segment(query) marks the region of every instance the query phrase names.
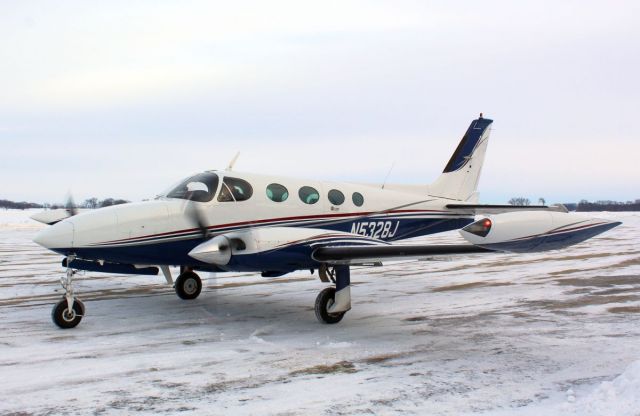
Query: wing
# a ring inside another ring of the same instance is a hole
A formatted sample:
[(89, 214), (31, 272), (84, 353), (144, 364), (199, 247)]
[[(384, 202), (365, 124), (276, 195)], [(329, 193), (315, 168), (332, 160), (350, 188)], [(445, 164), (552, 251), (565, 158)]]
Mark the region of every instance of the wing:
[(419, 259), (440, 256), (459, 255), (483, 253), (489, 253), (495, 251), (469, 244), (459, 245), (397, 245), (371, 246), (351, 246), (321, 247), (316, 249), (312, 254), (313, 259), (322, 263), (353, 265), (379, 263), (386, 260), (409, 259)]
[[(619, 225), (619, 222), (586, 218), (567, 213), (551, 212), (546, 207), (541, 211), (527, 211), (525, 207), (516, 212), (505, 213), (482, 219), (468, 225), (461, 230), (461, 234), (471, 244), (457, 245), (411, 245), (395, 244), (358, 234), (324, 229), (285, 227), (258, 227), (220, 234), (198, 245), (189, 252), (189, 256), (205, 263), (232, 268), (240, 265), (257, 268), (265, 267), (263, 261), (270, 256), (276, 259), (271, 266), (277, 268), (283, 265), (303, 265), (310, 258), (317, 263), (344, 264), (370, 264), (392, 259), (418, 259), (436, 256), (467, 255), (485, 253), (496, 251), (525, 253), (559, 249), (585, 240)], [(477, 209), (486, 210), (487, 206), (469, 205), (459, 209)], [(497, 209), (514, 209), (512, 206), (491, 206)]]
[(508, 212), (523, 211), (550, 211), (567, 213), (568, 211), (564, 205), (558, 204), (548, 206), (546, 205), (525, 205), (527, 206), (509, 205), (481, 204), (447, 204), (446, 208), (470, 214), (477, 215), (499, 214)]
[(322, 229), (283, 227), (262, 227), (221, 234), (197, 246), (189, 252), (189, 256), (206, 263), (224, 267), (235, 264), (248, 265), (253, 259), (260, 260), (254, 256), (268, 256), (276, 254), (280, 260), (290, 258), (292, 263), (300, 260), (300, 256), (309, 256), (317, 262), (335, 264), (371, 264), (393, 259), (417, 259), (443, 255), (482, 253), (490, 252), (491, 250), (470, 244), (460, 245), (410, 245), (394, 244), (356, 234)]

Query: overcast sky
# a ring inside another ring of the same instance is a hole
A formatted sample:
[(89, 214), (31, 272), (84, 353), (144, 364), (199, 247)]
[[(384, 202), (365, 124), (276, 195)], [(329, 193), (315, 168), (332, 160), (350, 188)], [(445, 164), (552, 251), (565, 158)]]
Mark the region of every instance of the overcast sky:
[(482, 203), (502, 203), (517, 195), (560, 202), (602, 199), (626, 200), (640, 198), (640, 22), (639, 1), (328, 1), (316, 2), (294, 1), (129, 1), (3, 1), (0, 10), (0, 199), (61, 202), (70, 190), (78, 201), (91, 196), (136, 199), (150, 198), (180, 178), (205, 169), (224, 168), (237, 151), (242, 151), (235, 170), (334, 180), (381, 182), (395, 161), (389, 183), (428, 183), (437, 178), (471, 120), (481, 112), (495, 121), (480, 186)]

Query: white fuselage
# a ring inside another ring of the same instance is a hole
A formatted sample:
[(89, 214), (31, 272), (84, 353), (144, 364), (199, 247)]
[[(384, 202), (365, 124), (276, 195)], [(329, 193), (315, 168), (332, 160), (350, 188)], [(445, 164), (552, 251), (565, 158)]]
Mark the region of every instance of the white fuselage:
[[(472, 216), (446, 209), (446, 200), (427, 195), (427, 186), (382, 186), (352, 183), (325, 182), (232, 172), (210, 172), (218, 176), (218, 185), (208, 202), (195, 202), (163, 196), (155, 200), (109, 207), (86, 212), (66, 219), (56, 224), (39, 236), (38, 242), (62, 254), (79, 254), (86, 258), (143, 264), (183, 264), (189, 251), (202, 240), (200, 231), (186, 212), (189, 203), (196, 205), (211, 235), (216, 235), (256, 227), (299, 227), (331, 230), (351, 233), (381, 241), (393, 241), (462, 227), (473, 220)], [(224, 194), (225, 182), (240, 179), (251, 185), (251, 197), (245, 200), (228, 199)], [(278, 202), (267, 190), (270, 184), (283, 185), (287, 190), (287, 198)], [(318, 198), (311, 198), (311, 203), (305, 203), (298, 192), (304, 187), (310, 187), (317, 191)], [(329, 193), (336, 189), (345, 197), (343, 202), (329, 199)]]

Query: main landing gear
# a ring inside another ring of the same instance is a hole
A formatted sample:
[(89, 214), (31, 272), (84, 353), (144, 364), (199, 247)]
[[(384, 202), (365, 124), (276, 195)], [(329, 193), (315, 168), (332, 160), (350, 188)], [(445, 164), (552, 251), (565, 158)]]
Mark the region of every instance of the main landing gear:
[(181, 299), (188, 300), (196, 299), (201, 292), (202, 288), (202, 283), (200, 277), (196, 273), (189, 269), (183, 269), (181, 273), (176, 280), (174, 285), (176, 293)]
[(327, 265), (322, 265), (319, 271), (320, 279), (325, 282), (332, 281), (337, 286), (323, 289), (316, 298), (315, 307), (315, 313), (318, 320), (323, 323), (330, 324), (334, 324), (340, 322), (347, 311), (351, 309), (350, 282), (350, 271), (349, 266), (336, 266), (330, 269)]
[(63, 329), (68, 329), (76, 327), (80, 322), (85, 314), (85, 308), (83, 303), (77, 298), (75, 296), (73, 288), (73, 277), (76, 272), (70, 266), (71, 262), (76, 258), (73, 256), (67, 256), (67, 270), (65, 275), (61, 279), (61, 285), (65, 290), (65, 294), (62, 299), (52, 308), (52, 320), (57, 326)]

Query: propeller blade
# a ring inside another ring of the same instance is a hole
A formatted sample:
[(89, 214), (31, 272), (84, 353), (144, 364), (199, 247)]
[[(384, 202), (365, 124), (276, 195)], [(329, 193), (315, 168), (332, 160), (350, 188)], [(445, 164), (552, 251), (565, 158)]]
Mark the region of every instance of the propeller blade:
[(65, 208), (69, 214), (69, 216), (75, 216), (78, 212), (77, 207), (75, 203), (71, 194), (72, 193), (68, 193), (67, 199), (65, 204)]
[(194, 201), (188, 200), (185, 210), (185, 214), (191, 223), (201, 231), (203, 238), (208, 239), (210, 235), (206, 222), (204, 213), (200, 209)]

